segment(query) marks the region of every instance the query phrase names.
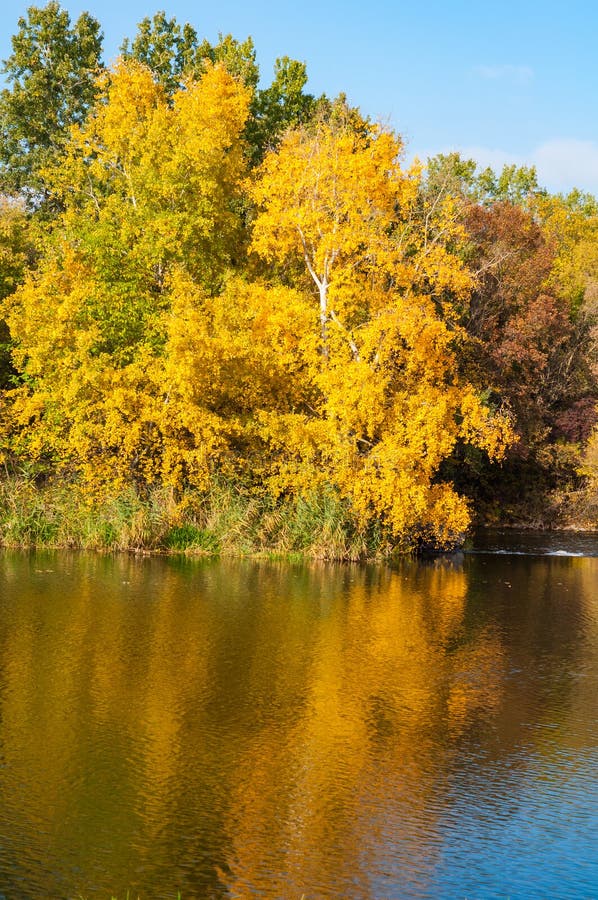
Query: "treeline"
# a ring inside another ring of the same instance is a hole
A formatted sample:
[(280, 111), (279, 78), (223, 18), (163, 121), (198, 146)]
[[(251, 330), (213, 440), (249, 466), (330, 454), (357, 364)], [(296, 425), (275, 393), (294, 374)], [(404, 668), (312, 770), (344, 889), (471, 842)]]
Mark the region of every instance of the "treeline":
[[(277, 61), (272, 84), (261, 88), (253, 44), (227, 35), (212, 45), (161, 12), (143, 21), (113, 67), (103, 65), (101, 25), (85, 13), (74, 24), (56, 2), (19, 19), (0, 97), (0, 329), (0, 447), (5, 471), (1, 502), (4, 543), (53, 542), (88, 544), (294, 550), (333, 556), (366, 556), (414, 546), (455, 544), (473, 521), (592, 526), (596, 522), (598, 206), (590, 195), (552, 196), (539, 187), (534, 169), (507, 167), (498, 175), (454, 154), (406, 166), (401, 138), (363, 116), (342, 97), (311, 96), (304, 64), (284, 57)], [(79, 510), (66, 530), (67, 509)]]

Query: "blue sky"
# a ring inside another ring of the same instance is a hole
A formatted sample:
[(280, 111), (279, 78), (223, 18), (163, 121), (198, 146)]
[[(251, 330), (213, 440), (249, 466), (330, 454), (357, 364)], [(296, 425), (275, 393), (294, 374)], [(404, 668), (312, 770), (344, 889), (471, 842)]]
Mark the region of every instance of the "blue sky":
[[(264, 82), (269, 81), (275, 57), (285, 54), (307, 62), (310, 91), (334, 95), (343, 90), (363, 111), (392, 125), (405, 139), (409, 157), (459, 149), (484, 164), (500, 167), (505, 161), (537, 165), (541, 182), (553, 190), (567, 190), (575, 186), (598, 194), (598, 5), (588, 0), (561, 2), (529, 0), (480, 0), (476, 2), (428, 0), (423, 4), (401, 0), (344, 0), (303, 0), (295, 3), (229, 0), (198, 4), (185, 0), (158, 0), (154, 7), (145, 0), (90, 0), (86, 3), (64, 1), (73, 20), (85, 9), (101, 21), (105, 35), (105, 58), (114, 59), (124, 36), (134, 35), (137, 21), (161, 8), (180, 22), (190, 21), (201, 36), (214, 41), (220, 31), (240, 38), (253, 36)], [(0, 57), (6, 58), (18, 18), (28, 6), (8, 0), (0, 12)]]

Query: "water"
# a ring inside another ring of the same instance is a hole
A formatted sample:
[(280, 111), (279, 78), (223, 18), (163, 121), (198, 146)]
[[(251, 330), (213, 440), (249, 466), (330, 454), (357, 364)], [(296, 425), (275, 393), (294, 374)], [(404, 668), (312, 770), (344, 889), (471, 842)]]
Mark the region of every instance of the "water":
[(472, 551), (450, 559), (387, 566), (293, 565), (284, 563), (5, 553), (0, 557), (0, 898), (107, 898), (111, 896), (207, 898), (598, 898), (598, 558), (597, 538), (486, 537)]

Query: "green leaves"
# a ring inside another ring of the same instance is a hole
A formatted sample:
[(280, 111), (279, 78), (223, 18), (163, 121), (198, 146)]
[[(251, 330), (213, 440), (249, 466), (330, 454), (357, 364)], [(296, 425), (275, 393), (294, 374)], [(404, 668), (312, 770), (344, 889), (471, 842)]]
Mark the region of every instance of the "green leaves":
[(0, 94), (0, 189), (11, 192), (20, 191), (35, 205), (47, 197), (42, 170), (62, 153), (71, 124), (83, 122), (96, 96), (95, 82), (101, 66), (102, 36), (99, 23), (87, 13), (83, 13), (72, 27), (68, 13), (53, 0), (43, 8), (29, 7), (26, 17), (19, 19), (19, 30), (12, 40), (13, 53), (3, 65), (3, 73), (9, 85)]

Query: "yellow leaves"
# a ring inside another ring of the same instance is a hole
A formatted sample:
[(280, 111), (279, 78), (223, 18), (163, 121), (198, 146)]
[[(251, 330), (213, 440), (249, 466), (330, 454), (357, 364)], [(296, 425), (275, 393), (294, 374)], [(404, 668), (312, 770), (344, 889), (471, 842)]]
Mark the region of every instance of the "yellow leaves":
[(581, 461), (581, 466), (579, 467), (578, 474), (587, 479), (592, 492), (595, 496), (596, 488), (598, 484), (598, 428), (594, 427), (591, 433)]
[(554, 242), (557, 252), (549, 280), (549, 285), (565, 294), (576, 312), (584, 294), (589, 310), (594, 314), (596, 299), (596, 287), (598, 283), (598, 213), (596, 209), (595, 201), (591, 204), (588, 198), (574, 192), (568, 197), (537, 197), (536, 202), (536, 212), (548, 237)]
[(155, 82), (149, 69), (135, 62), (124, 63), (119, 62), (113, 72), (107, 72), (98, 78), (98, 88), (102, 97), (84, 126), (73, 125), (65, 156), (60, 166), (44, 171), (43, 175), (51, 189), (64, 198), (74, 195), (88, 206), (95, 206), (97, 212), (103, 196), (98, 187), (103, 182), (118, 183), (127, 182), (131, 191), (131, 170), (142, 154), (151, 128), (157, 118), (164, 118), (166, 100), (163, 90)]
[(102, 94), (106, 96), (107, 102), (96, 105), (91, 134), (90, 136), (87, 128), (80, 132), (80, 139), (84, 140), (93, 135), (101, 146), (108, 148), (115, 164), (120, 163), (125, 165), (133, 160), (135, 154), (142, 151), (146, 138), (156, 119), (163, 118), (166, 105), (166, 98), (162, 87), (155, 82), (151, 72), (147, 67), (132, 61), (124, 63), (121, 60), (113, 71), (102, 76), (98, 85)]
[(13, 354), (15, 362), (22, 366), (26, 364), (28, 374), (33, 377), (46, 373), (53, 374), (60, 368), (76, 368), (78, 351), (88, 347), (94, 336), (89, 331), (81, 332), (77, 327), (77, 317), (89, 288), (84, 268), (71, 249), (67, 248), (62, 260), (52, 259), (48, 261), (46, 267), (38, 273), (30, 273), (22, 287), (5, 302), (3, 310), (13, 336), (19, 340)]
[(185, 89), (176, 93), (174, 97), (173, 117), (177, 125), (179, 149), (188, 159), (198, 163), (206, 156), (214, 158), (224, 150), (239, 150), (236, 140), (245, 125), (250, 99), (249, 91), (232, 78), (222, 65), (208, 66), (200, 81), (187, 81)]
[(378, 129), (366, 136), (321, 125), (288, 133), (277, 153), (267, 156), (250, 191), (259, 208), (253, 234), (253, 248), (266, 259), (301, 258), (318, 291), (320, 358), (310, 360), (311, 378), (320, 392), (320, 403), (307, 414), (262, 418), (265, 437), (281, 458), (272, 481), (276, 490), (304, 491), (315, 481), (331, 482), (350, 503), (356, 519), (364, 526), (376, 519), (399, 541), (417, 536), (448, 542), (463, 533), (468, 523), (467, 505), (446, 485), (433, 483), (440, 465), (462, 438), (499, 456), (512, 435), (506, 417), (493, 416), (459, 375), (452, 345), (461, 334), (450, 328), (451, 313), (449, 297), (463, 300), (471, 290), (471, 277), (449, 247), (465, 239), (450, 198), (436, 209), (433, 222), (414, 216), (421, 166), (404, 173), (399, 166), (400, 145), (392, 135)]
[(466, 387), (452, 387), (442, 381), (405, 382), (399, 391), (391, 378), (378, 378), (365, 363), (352, 361), (341, 367), (329, 368), (330, 381), (320, 415), (272, 413), (260, 416), (263, 435), (273, 450), (275, 459), (270, 480), (271, 489), (277, 494), (287, 491), (303, 495), (319, 485), (332, 483), (350, 503), (355, 518), (365, 527), (376, 518), (396, 540), (403, 541), (419, 537), (444, 543), (458, 540), (468, 526), (468, 505), (446, 484), (433, 484), (442, 459), (450, 455), (458, 439), (462, 436), (498, 457), (511, 436), (508, 420), (493, 416)]
[(0, 300), (10, 294), (17, 286), (21, 280), (33, 250), (31, 229), (22, 203), (10, 198), (0, 196)]
[(507, 411), (503, 411), (493, 414), (489, 408), (481, 402), (479, 395), (470, 385), (464, 385), (461, 393), (460, 404), (460, 435), (464, 441), (485, 450), (491, 459), (501, 459), (507, 447), (516, 440), (511, 419)]
[[(66, 208), (42, 264), (8, 305), (6, 309), (15, 343), (14, 359), (26, 376), (27, 387), (12, 395), (14, 442), (34, 456), (52, 454), (93, 481), (116, 479), (141, 485), (163, 479), (205, 486), (212, 465), (225, 451), (237, 426), (224, 427), (221, 416), (209, 408), (210, 366), (217, 357), (205, 304), (209, 289), (220, 279), (229, 256), (236, 252), (239, 224), (235, 208), (245, 167), (241, 135), (248, 112), (249, 92), (219, 66), (208, 67), (200, 81), (189, 81), (170, 103), (148, 69), (133, 62), (119, 65), (101, 81), (102, 96), (85, 126), (73, 128), (63, 167), (48, 176)], [(184, 346), (191, 326), (194, 340)]]
[(211, 286), (240, 241), (237, 205), (245, 169), (244, 145), (241, 137), (248, 114), (250, 95), (248, 89), (233, 79), (222, 66), (208, 66), (200, 81), (188, 80), (183, 89), (176, 91), (171, 104), (149, 70), (136, 62), (121, 63), (101, 80), (102, 98), (84, 126), (73, 128), (61, 168), (44, 173), (47, 181), (66, 207), (63, 222), (67, 226), (70, 240), (94, 255), (107, 271), (121, 255), (128, 263), (119, 276), (126, 280), (127, 268), (135, 278), (162, 281), (171, 260), (183, 265)]
[(309, 302), (294, 290), (278, 286), (269, 288), (258, 283), (249, 284), (238, 278), (229, 278), (220, 296), (206, 297), (179, 271), (172, 280), (172, 304), (168, 322), (167, 371), (190, 400), (234, 414), (271, 406), (282, 409), (300, 401), (304, 394), (301, 370), (305, 365), (305, 355), (316, 357), (305, 337), (312, 330), (314, 317)]
[(471, 289), (471, 275), (456, 256), (447, 249), (448, 244), (459, 246), (466, 238), (453, 199), (445, 198), (435, 211), (433, 225), (426, 219), (423, 225), (417, 223), (415, 213), (422, 168), (416, 161), (406, 172), (400, 165), (401, 143), (389, 132), (374, 127), (367, 136), (320, 124), (289, 132), (277, 152), (267, 156), (249, 190), (260, 211), (253, 228), (253, 249), (267, 259), (283, 259), (291, 255), (304, 260), (314, 281), (329, 286), (330, 297), (362, 279), (391, 280), (396, 291), (429, 290), (432, 284), (439, 297), (449, 290), (462, 299)]
[(262, 211), (254, 226), (253, 245), (255, 250), (268, 258), (279, 258), (287, 254), (306, 256), (319, 279), (326, 278), (337, 259), (342, 264), (356, 255), (362, 255), (364, 241), (370, 249), (374, 235), (381, 239), (393, 221), (395, 206), (410, 196), (414, 187), (400, 169), (398, 161), (401, 145), (391, 134), (376, 129), (367, 139), (349, 130), (339, 132), (321, 124), (313, 129), (298, 129), (287, 134), (277, 154), (269, 154), (262, 165), (258, 179), (250, 186), (250, 192)]
[(356, 130), (319, 124), (286, 133), (278, 152), (269, 154), (247, 190), (258, 206), (253, 221), (253, 251), (284, 266), (284, 281), (233, 276), (228, 262), (250, 269), (239, 209), (246, 207), (243, 132), (250, 94), (221, 67), (208, 67), (200, 81), (189, 81), (168, 101), (147, 70), (137, 64), (121, 64), (106, 78), (102, 99), (86, 126), (74, 129), (62, 171), (54, 173), (54, 184), (67, 207), (43, 262), (6, 307), (25, 386), (12, 395), (12, 447), (37, 458), (52, 457), (93, 484), (106, 483), (206, 488), (214, 477), (227, 476), (252, 489), (308, 496), (320, 487), (342, 497), (359, 527), (379, 526), (389, 540), (402, 543), (419, 538), (450, 542), (466, 530), (468, 508), (448, 484), (436, 483), (440, 466), (461, 439), (498, 456), (512, 435), (506, 418), (491, 413), (459, 374), (453, 347), (461, 335), (451, 322), (450, 301), (467, 297), (471, 280), (454, 251), (462, 238), (450, 200), (438, 205), (432, 223), (418, 215), (420, 166), (400, 168), (401, 142), (384, 129)]

